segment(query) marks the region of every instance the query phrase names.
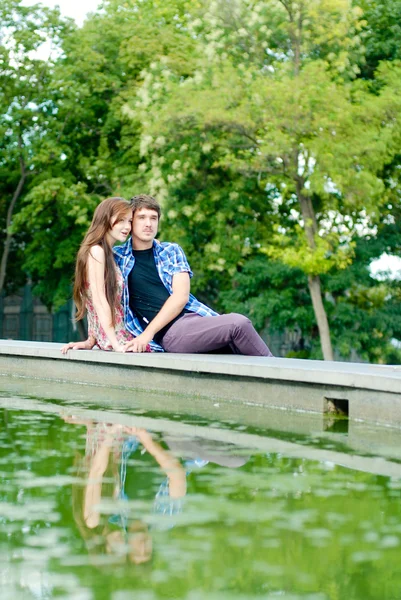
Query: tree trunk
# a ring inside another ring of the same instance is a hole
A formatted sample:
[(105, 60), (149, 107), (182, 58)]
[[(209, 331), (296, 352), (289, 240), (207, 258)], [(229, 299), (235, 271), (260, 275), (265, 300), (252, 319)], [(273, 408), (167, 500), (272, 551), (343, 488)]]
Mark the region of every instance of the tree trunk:
[(299, 74), (301, 65), (301, 48), (303, 32), (304, 10), (304, 2), (294, 2), (291, 0), (279, 0), (287, 13), (290, 27), (289, 28), (289, 33), (293, 54), (294, 75), (296, 76)]
[(318, 327), (322, 352), (324, 360), (333, 361), (334, 359), (331, 341), (329, 325), (326, 312), (323, 304), (320, 279), (320, 276), (314, 276), (308, 275), (308, 285), (312, 301), (314, 312)]
[(21, 195), (26, 178), (26, 170), (24, 161), (21, 158), (21, 176), (12, 198), (11, 202), (8, 209), (6, 223), (6, 239), (4, 244), (2, 257), (0, 267), (0, 295), (2, 292), (4, 287), (7, 265), (10, 249), (12, 238), (13, 237), (10, 231), (14, 209), (19, 197)]
[[(308, 275), (308, 286), (312, 301), (315, 316), (319, 332), (320, 342), (324, 360), (334, 360), (329, 327), (327, 316), (323, 303), (320, 278), (318, 275), (313, 276)], [(317, 223), (311, 199), (303, 193), (305, 180), (299, 174), (299, 147), (295, 146), (292, 161), (294, 170), (293, 176), (296, 186), (296, 192), (299, 203), (304, 224), (304, 228), (309, 248), (312, 250), (316, 250), (315, 236), (317, 233)], [(290, 27), (289, 31), (293, 53), (294, 76), (298, 77), (301, 67), (301, 50), (303, 30), (304, 12), (304, 2), (301, 1), (296, 3), (286, 0), (279, 0), (287, 12)]]
[[(308, 275), (308, 286), (312, 301), (315, 316), (319, 332), (320, 342), (324, 360), (334, 361), (329, 325), (326, 312), (323, 303), (320, 278), (318, 275)], [(317, 233), (317, 226), (316, 219), (311, 199), (302, 193), (303, 181), (300, 176), (297, 180), (297, 195), (300, 206), (303, 219), (305, 232), (309, 248), (314, 251), (316, 247), (315, 236)]]

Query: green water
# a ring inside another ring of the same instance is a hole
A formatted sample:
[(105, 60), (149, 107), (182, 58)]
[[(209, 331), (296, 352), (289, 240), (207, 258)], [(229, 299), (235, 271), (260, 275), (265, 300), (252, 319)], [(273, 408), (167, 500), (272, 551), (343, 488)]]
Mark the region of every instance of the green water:
[[(314, 449), (315, 458), (291, 457), (291, 453), (267, 451), (268, 444), (261, 430), (237, 443), (234, 431), (246, 428), (193, 419), (187, 431), (177, 428), (178, 417), (165, 419), (161, 427), (153, 414), (154, 431), (143, 425), (144, 411), (127, 426), (125, 414), (94, 418), (91, 411), (71, 406), (60, 411), (54, 403), (44, 402), (41, 407), (19, 409), (11, 397), (5, 407), (0, 407), (0, 600), (61, 598), (85, 600), (98, 599), (113, 600), (166, 598), (195, 600), (212, 599), (396, 600), (401, 598), (401, 476), (384, 476), (374, 472), (376, 463), (371, 459), (371, 474), (319, 458), (319, 448), (325, 445), (315, 438), (297, 437), (307, 457), (309, 447)], [(343, 426), (338, 426), (338, 443), (331, 438), (330, 447), (337, 451), (342, 448)], [(342, 450), (345, 464), (351, 457)]]

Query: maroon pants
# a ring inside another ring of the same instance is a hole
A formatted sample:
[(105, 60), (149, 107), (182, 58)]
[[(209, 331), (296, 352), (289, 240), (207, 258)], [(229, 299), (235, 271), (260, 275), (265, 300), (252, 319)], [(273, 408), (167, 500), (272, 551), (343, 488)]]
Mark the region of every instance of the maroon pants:
[(229, 345), (235, 354), (254, 356), (272, 356), (271, 352), (254, 328), (250, 320), (241, 314), (233, 313), (211, 317), (203, 317), (193, 313), (187, 313), (172, 325), (163, 338), (162, 345), (166, 352), (177, 353), (206, 353)]

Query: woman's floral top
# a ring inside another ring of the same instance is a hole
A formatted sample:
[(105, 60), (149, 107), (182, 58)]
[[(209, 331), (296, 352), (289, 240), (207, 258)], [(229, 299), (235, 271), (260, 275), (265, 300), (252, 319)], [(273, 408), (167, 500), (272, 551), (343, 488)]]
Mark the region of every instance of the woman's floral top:
[[(88, 321), (88, 333), (90, 337), (94, 337), (99, 348), (103, 350), (113, 350), (112, 346), (106, 335), (93, 305), (93, 299), (89, 283), (87, 283), (86, 290), (86, 305)], [(134, 336), (124, 328), (124, 316), (121, 302), (122, 298), (123, 284), (123, 278), (120, 270), (116, 267), (117, 283), (117, 292), (115, 314), (115, 332), (119, 343), (123, 344), (134, 339)]]

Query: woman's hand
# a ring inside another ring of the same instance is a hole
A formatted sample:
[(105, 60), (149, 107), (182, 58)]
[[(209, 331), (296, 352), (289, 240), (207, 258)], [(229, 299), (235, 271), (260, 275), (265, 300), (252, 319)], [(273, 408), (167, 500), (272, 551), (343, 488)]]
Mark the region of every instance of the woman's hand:
[(61, 351), (63, 354), (67, 354), (68, 350), (72, 349), (75, 350), (90, 350), (95, 346), (96, 342), (95, 338), (91, 337), (90, 336), (87, 340), (79, 342), (70, 342), (62, 347)]
[(125, 345), (118, 343), (114, 344), (113, 345), (113, 351), (116, 352), (125, 352)]

